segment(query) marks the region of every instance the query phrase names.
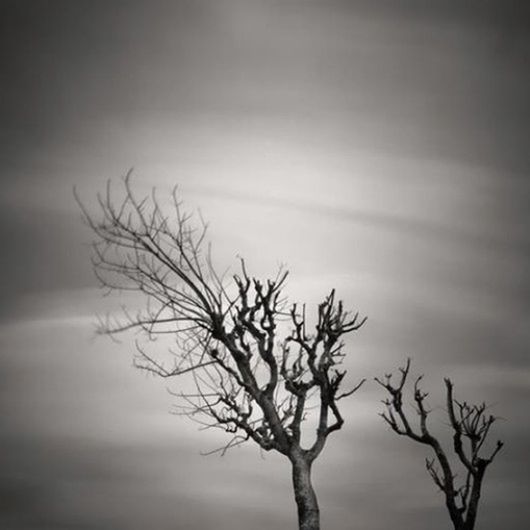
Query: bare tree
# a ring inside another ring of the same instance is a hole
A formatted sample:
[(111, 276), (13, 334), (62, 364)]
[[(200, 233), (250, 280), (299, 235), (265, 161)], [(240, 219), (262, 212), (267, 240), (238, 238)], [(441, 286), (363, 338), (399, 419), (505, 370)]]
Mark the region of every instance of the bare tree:
[(453, 447), (456, 459), (464, 469), (463, 479), (458, 486), (456, 482), (457, 475), (453, 470), (452, 464), (440, 442), (430, 431), (427, 424), (428, 411), (425, 401), (428, 394), (419, 387), (423, 376), (416, 377), (413, 385), (412, 406), (417, 417), (417, 426), (414, 425), (404, 407), (404, 390), (410, 370), (410, 358), (405, 366), (400, 368), (397, 385), (392, 383), (392, 374), (386, 374), (384, 379), (374, 378), (378, 383), (388, 391), (390, 397), (383, 401), (387, 410), (380, 414), (394, 432), (431, 448), (435, 456), (431, 458), (426, 458), (426, 468), (435, 484), (445, 495), (445, 503), (455, 530), (473, 530), (475, 526), (483, 481), (486, 470), (503, 446), (503, 442), (498, 441), (487, 457), (481, 455), (491, 427), (497, 419), (493, 416), (487, 413), (487, 405), (483, 403), (476, 405), (456, 400), (453, 395), (453, 382), (445, 377), (447, 414), (452, 435)]
[[(221, 428), (230, 435), (229, 441), (219, 449), (221, 453), (248, 440), (254, 441), (262, 450), (279, 452), (290, 460), (300, 530), (319, 530), (319, 507), (311, 479), (312, 464), (325, 447), (328, 436), (342, 427), (344, 421), (338, 403), (359, 389), (364, 380), (347, 390), (342, 389), (346, 371), (340, 368), (345, 355), (342, 340), (345, 335), (359, 329), (367, 319), (347, 313), (333, 290), (318, 306), (312, 327), (304, 305), (289, 305), (283, 293), (288, 272), (281, 269), (275, 278), (263, 282), (249, 275), (242, 259), (239, 273), (229, 277), (217, 273), (205, 241), (206, 225), (194, 226), (192, 216), (185, 212), (175, 189), (170, 198), (170, 214), (166, 213), (154, 191), (149, 197), (137, 199), (131, 189), (130, 174), (125, 178), (120, 200), (114, 201), (109, 183), (105, 194), (99, 196), (98, 216), (92, 216), (78, 199), (85, 218), (95, 235), (93, 265), (102, 286), (110, 291), (132, 290), (143, 294), (145, 304), (142, 311), (133, 314), (127, 311), (118, 319), (108, 318), (100, 324), (100, 332), (112, 335), (128, 330), (138, 330), (151, 342), (168, 333), (175, 342), (169, 352), (171, 359), (169, 364), (160, 350), (153, 354), (137, 341), (136, 367), (164, 378), (184, 377), (193, 389), (174, 392), (180, 399), (179, 411), (207, 427)], [(308, 444), (302, 444), (302, 425), (311, 407), (316, 409), (316, 431)]]

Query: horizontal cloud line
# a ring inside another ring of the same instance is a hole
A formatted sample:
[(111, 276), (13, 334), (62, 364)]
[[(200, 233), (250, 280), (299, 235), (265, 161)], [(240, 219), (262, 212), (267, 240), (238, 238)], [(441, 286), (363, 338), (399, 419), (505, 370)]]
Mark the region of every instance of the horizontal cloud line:
[(210, 197), (239, 202), (250, 203), (266, 207), (285, 208), (309, 214), (313, 214), (335, 218), (346, 222), (357, 223), (366, 227), (376, 228), (395, 233), (399, 232), (423, 239), (459, 240), (461, 243), (481, 246), (493, 251), (515, 252), (522, 242), (507, 238), (500, 239), (490, 235), (476, 234), (427, 221), (379, 212), (356, 210), (340, 207), (292, 199), (286, 197), (255, 195), (249, 192), (228, 190), (195, 186), (189, 186), (189, 191), (200, 196)]

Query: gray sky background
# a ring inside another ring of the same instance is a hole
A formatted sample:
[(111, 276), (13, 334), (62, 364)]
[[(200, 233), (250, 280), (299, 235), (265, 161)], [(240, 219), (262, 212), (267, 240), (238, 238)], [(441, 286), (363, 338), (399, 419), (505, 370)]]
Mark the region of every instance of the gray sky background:
[[(528, 464), (530, 377), (529, 343), (530, 169), (530, 18), (524, 2), (450, 1), (270, 1), (237, 0), (153, 2), (5, 1), (0, 2), (0, 178), (1, 288), (0, 325), (0, 526), (12, 530), (230, 529), (277, 530), (297, 527), (287, 462), (249, 446), (219, 458), (199, 455), (222, 443), (222, 435), (198, 432), (195, 425), (169, 415), (171, 400), (163, 383), (131, 368), (132, 344), (126, 337), (120, 345), (93, 336), (94, 313), (117, 307), (119, 301), (101, 298), (89, 266), (89, 236), (72, 197), (74, 184), (89, 204), (108, 178), (117, 178), (134, 165), (136, 188), (146, 192), (155, 184), (162, 193), (178, 183), (186, 202), (209, 218), (215, 255), (222, 266), (233, 264), (241, 253), (257, 276), (273, 275), (280, 261), (290, 268), (289, 297), (315, 304), (334, 286), (347, 305), (369, 316), (368, 325), (348, 343), (351, 379), (389, 372), (411, 355), (416, 371), (426, 373), (435, 430), (444, 431), (442, 376), (453, 377), (459, 397), (492, 402), (494, 413), (502, 417), (495, 432), (507, 445), (488, 472), (479, 524), (480, 530), (523, 529), (530, 521)], [(347, 404), (345, 428), (334, 436), (315, 468), (315, 484), (320, 499), (323, 527), (330, 530), (449, 529), (442, 499), (423, 468), (423, 449), (390, 433), (377, 416), (381, 391), (370, 383)]]

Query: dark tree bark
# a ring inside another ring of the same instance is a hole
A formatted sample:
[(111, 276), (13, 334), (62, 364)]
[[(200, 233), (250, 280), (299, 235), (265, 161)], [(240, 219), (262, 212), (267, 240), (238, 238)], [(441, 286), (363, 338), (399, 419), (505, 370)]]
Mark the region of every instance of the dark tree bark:
[[(133, 291), (143, 296), (146, 305), (139, 311), (124, 310), (124, 315), (103, 320), (99, 329), (101, 333), (112, 335), (130, 330), (139, 332), (145, 341), (136, 340), (135, 366), (165, 379), (185, 377), (192, 382), (193, 390), (171, 392), (180, 399), (177, 411), (206, 427), (222, 429), (230, 435), (228, 443), (213, 451), (223, 454), (230, 448), (250, 440), (266, 451), (274, 450), (287, 457), (292, 465), (293, 485), (301, 530), (319, 529), (319, 511), (317, 498), (311, 483), (311, 466), (325, 446), (328, 436), (341, 428), (344, 422), (339, 405), (341, 400), (353, 394), (365, 380), (344, 391), (346, 370), (342, 369), (344, 336), (359, 329), (366, 319), (347, 312), (333, 290), (316, 308), (314, 324), (310, 325), (305, 305), (289, 304), (284, 294), (287, 272), (281, 269), (274, 278), (262, 281), (249, 275), (242, 259), (239, 272), (229, 277), (217, 273), (205, 242), (206, 225), (193, 226), (191, 215), (185, 213), (175, 189), (170, 197), (171, 211), (167, 214), (153, 191), (150, 197), (137, 199), (131, 187), (130, 174), (125, 177), (121, 200), (115, 201), (109, 183), (105, 194), (99, 196), (99, 216), (95, 219), (78, 199), (86, 221), (96, 236), (93, 255), (94, 270), (103, 287), (110, 292)], [(301, 446), (302, 423), (314, 408), (317, 412), (317, 430), (307, 450)], [(161, 351), (156, 340), (163, 336), (173, 337), (174, 343), (168, 352)], [(150, 354), (149, 345), (157, 350)]]
[(299, 526), (300, 530), (320, 530), (320, 515), (317, 497), (313, 488), (311, 478), (311, 473), (312, 463), (303, 452), (296, 451), (290, 457), (292, 465), (292, 478), (298, 515)]
[(413, 425), (404, 407), (404, 390), (410, 370), (410, 358), (404, 367), (399, 369), (400, 374), (398, 384), (392, 384), (392, 374), (387, 374), (383, 379), (375, 378), (377, 382), (388, 391), (390, 397), (384, 401), (387, 410), (380, 415), (394, 432), (431, 448), (435, 457), (426, 459), (426, 468), (435, 484), (444, 495), (446, 507), (455, 530), (474, 530), (476, 522), (483, 481), (486, 470), (503, 446), (503, 442), (498, 441), (488, 457), (480, 456), (492, 424), (497, 420), (494, 416), (486, 414), (487, 407), (485, 403), (474, 405), (457, 401), (453, 395), (453, 383), (447, 377), (445, 380), (447, 413), (453, 436), (453, 450), (463, 469), (463, 480), (458, 486), (455, 479), (460, 476), (452, 467), (445, 451), (438, 439), (430, 431), (427, 424), (427, 418), (430, 411), (426, 407), (425, 400), (428, 394), (419, 388), (423, 376), (416, 377), (412, 395), (415, 412), (418, 418), (418, 426)]

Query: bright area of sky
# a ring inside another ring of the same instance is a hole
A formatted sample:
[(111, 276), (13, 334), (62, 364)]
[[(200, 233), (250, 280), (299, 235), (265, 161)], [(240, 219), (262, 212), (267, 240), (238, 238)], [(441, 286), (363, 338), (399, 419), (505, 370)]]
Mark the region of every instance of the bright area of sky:
[[(14, 529), (230, 529), (277, 530), (296, 527), (287, 463), (249, 447), (220, 458), (199, 456), (222, 443), (223, 437), (167, 414), (172, 402), (164, 383), (132, 370), (130, 337), (119, 344), (93, 336), (94, 315), (120, 303), (102, 299), (89, 266), (89, 235), (71, 195), (74, 184), (89, 205), (108, 177), (116, 180), (134, 165), (134, 185), (140, 194), (157, 185), (161, 195), (177, 183), (186, 202), (211, 222), (210, 238), (219, 264), (230, 265), (242, 254), (256, 276), (273, 275), (281, 262), (292, 271), (288, 289), (291, 299), (316, 303), (334, 286), (347, 305), (370, 317), (367, 326), (348, 342), (351, 381), (391, 371), (409, 355), (431, 391), (433, 429), (443, 430), (442, 376), (451, 375), (462, 398), (488, 400), (503, 419), (496, 431), (508, 444), (489, 471), (479, 527), (484, 530), (523, 528), (530, 517), (527, 446), (530, 440), (526, 404), (530, 397), (529, 330), (529, 125), (528, 20), (515, 3), (475, 2), (332, 2), (217, 1), (205, 2), (2, 2), (0, 21), (2, 82), (0, 103), (2, 276), (1, 335), (0, 527)], [(314, 471), (325, 529), (449, 528), (441, 497), (424, 471), (422, 449), (392, 435), (377, 416), (381, 392), (370, 383), (345, 406), (346, 427), (334, 437)]]

